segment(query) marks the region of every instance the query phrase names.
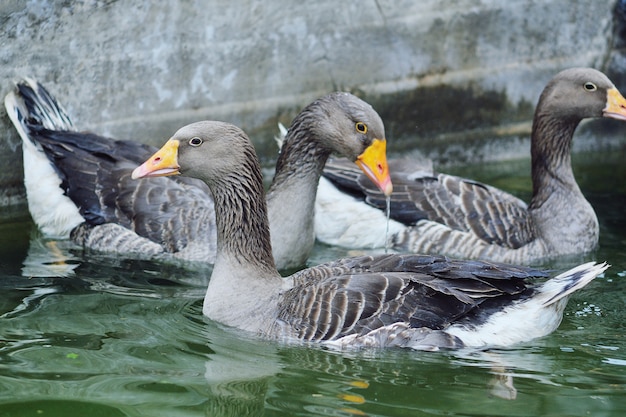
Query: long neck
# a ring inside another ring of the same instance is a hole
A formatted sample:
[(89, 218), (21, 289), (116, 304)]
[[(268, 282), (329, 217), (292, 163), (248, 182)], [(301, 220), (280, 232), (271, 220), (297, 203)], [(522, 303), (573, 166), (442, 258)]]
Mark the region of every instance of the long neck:
[(255, 269), (262, 273), (268, 272), (274, 275), (275, 269), (270, 242), (266, 203), (264, 197), (260, 169), (256, 158), (247, 158), (247, 165), (243, 167), (237, 172), (222, 179), (211, 187), (215, 204), (217, 231), (217, 249), (216, 268), (219, 262), (228, 262), (238, 264), (242, 267)]
[(531, 143), (531, 153), (533, 193), (530, 206), (532, 208), (540, 207), (556, 190), (562, 189), (581, 193), (574, 177), (571, 165), (571, 144), (574, 132), (580, 120), (555, 117), (549, 114), (538, 111), (535, 116), (533, 124)]
[(217, 231), (217, 253), (213, 271), (204, 300), (203, 312), (207, 317), (224, 324), (255, 332), (261, 331), (271, 323), (275, 315), (276, 301), (283, 281), (275, 267), (270, 244), (266, 205), (264, 198), (260, 170), (256, 157), (252, 154), (252, 160), (235, 172), (210, 185), (215, 204)]
[(320, 124), (319, 110), (314, 108), (301, 113), (294, 121), (284, 141), (276, 166), (276, 173), (269, 192), (273, 192), (284, 184), (296, 181), (300, 183), (317, 184), (325, 164), (332, 151), (322, 145), (317, 137), (316, 128)]
[(314, 123), (308, 111), (299, 115), (290, 129), (284, 143), (277, 163), (275, 176), (267, 195), (272, 243), (277, 266), (281, 269), (292, 268), (303, 265), (312, 250), (315, 241), (314, 228), (314, 208), (318, 184), (322, 171), (331, 151), (322, 145), (317, 138)]

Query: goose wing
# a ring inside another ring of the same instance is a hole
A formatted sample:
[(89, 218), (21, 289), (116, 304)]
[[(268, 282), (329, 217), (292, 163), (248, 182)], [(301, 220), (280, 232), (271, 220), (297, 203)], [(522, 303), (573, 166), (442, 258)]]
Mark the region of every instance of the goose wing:
[[(496, 188), (474, 181), (455, 176), (435, 173), (428, 165), (414, 164), (404, 159), (390, 163), (391, 176), (394, 187), (390, 202), (390, 218), (410, 226), (422, 220), (427, 220), (443, 224), (454, 230), (472, 233), (485, 242), (515, 249), (527, 244), (536, 238), (537, 234), (526, 204), (519, 199)], [(355, 197), (362, 199), (366, 204), (386, 211), (386, 197), (369, 183), (366, 177), (343, 160), (335, 160), (326, 164), (324, 175), (339, 189)]]
[(468, 315), (486, 300), (502, 299), (508, 300), (528, 290), (524, 281), (529, 278), (547, 277), (544, 272), (527, 268), (488, 262), (451, 260), (443, 256), (403, 255), (380, 255), (346, 259), (310, 268), (294, 275), (294, 287), (284, 293), (280, 305), (277, 323), (284, 328), (290, 328), (294, 337), (305, 340), (331, 340), (350, 335), (362, 335), (395, 323), (404, 323), (416, 328), (443, 329), (452, 323)]

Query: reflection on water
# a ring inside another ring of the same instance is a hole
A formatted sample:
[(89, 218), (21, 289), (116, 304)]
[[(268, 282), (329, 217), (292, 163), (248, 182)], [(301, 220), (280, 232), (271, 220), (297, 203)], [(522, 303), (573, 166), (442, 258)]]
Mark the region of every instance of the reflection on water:
[(36, 228), (32, 228), (28, 251), (27, 255), (23, 262), (22, 270), (22, 275), (26, 277), (69, 277), (75, 274), (74, 269), (78, 266), (80, 258), (72, 254), (70, 250), (76, 248), (73, 244), (66, 240), (54, 240), (44, 238)]
[[(0, 225), (0, 404), (0, 416), (63, 416), (67, 415), (148, 416), (241, 416), (245, 415), (300, 416), (326, 415), (345, 416), (378, 415), (462, 416), (477, 415), (572, 415), (614, 416), (626, 413), (626, 311), (626, 218), (623, 213), (626, 200), (626, 171), (620, 154), (574, 159), (581, 187), (598, 212), (601, 228), (601, 247), (592, 254), (558, 261), (543, 266), (561, 270), (584, 260), (607, 260), (613, 267), (570, 301), (561, 327), (550, 336), (508, 349), (427, 353), (393, 349), (338, 352), (304, 344), (291, 346), (261, 340), (203, 319), (200, 308), (211, 268), (194, 265), (177, 265), (84, 252), (68, 243), (43, 239), (30, 224)], [(530, 190), (526, 160), (521, 162), (481, 166), (479, 171), (459, 168), (455, 171), (510, 190), (527, 200)], [(318, 245), (310, 263), (318, 263), (354, 252)]]

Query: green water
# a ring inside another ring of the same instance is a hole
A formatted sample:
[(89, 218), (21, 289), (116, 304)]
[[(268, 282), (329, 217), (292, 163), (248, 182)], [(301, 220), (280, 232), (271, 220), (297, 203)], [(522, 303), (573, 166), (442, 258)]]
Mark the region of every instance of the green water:
[[(563, 259), (544, 266), (561, 270), (585, 260), (607, 260), (613, 267), (570, 300), (562, 325), (550, 336), (504, 350), (425, 353), (394, 349), (339, 353), (309, 346), (292, 346), (258, 340), (212, 323), (202, 317), (201, 304), (210, 269), (191, 271), (159, 263), (84, 254), (63, 242), (43, 241), (29, 221), (0, 226), (0, 416), (242, 416), (247, 415), (294, 416), (626, 416), (626, 215), (626, 171), (623, 152), (577, 156), (575, 168), (581, 187), (597, 211), (601, 226), (600, 249), (577, 259)], [(526, 198), (529, 194), (528, 160), (478, 166), (454, 168), (454, 172), (486, 181)], [(311, 262), (315, 263), (351, 253), (319, 245)]]

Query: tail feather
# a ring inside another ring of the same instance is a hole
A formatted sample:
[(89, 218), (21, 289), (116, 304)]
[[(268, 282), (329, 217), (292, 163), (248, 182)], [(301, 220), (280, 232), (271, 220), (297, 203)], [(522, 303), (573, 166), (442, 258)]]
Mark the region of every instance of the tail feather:
[(4, 103), (9, 117), (22, 140), (24, 179), (29, 210), (34, 221), (46, 236), (66, 238), (73, 228), (84, 221), (77, 207), (65, 193), (64, 180), (44, 149), (40, 141), (44, 136), (41, 132), (52, 132), (75, 131), (72, 121), (64, 109), (42, 85), (30, 78), (25, 78), (16, 83), (16, 88), (5, 97)]
[(584, 287), (599, 275), (605, 271), (609, 266), (606, 262), (598, 264), (591, 261), (568, 270), (544, 283), (539, 290), (543, 305), (548, 306), (568, 296), (574, 292)]
[(281, 123), (279, 121), (278, 125), (279, 133), (274, 138), (280, 151), (282, 147), (285, 138), (286, 138), (288, 131), (286, 127)]
[(39, 83), (35, 80), (25, 77), (16, 84), (16, 90), (9, 93), (5, 98), (5, 107), (10, 118), (23, 140), (31, 140), (29, 133), (31, 129), (39, 127), (51, 130), (70, 131), (74, 131), (75, 129), (70, 117), (65, 110), (47, 90)]

